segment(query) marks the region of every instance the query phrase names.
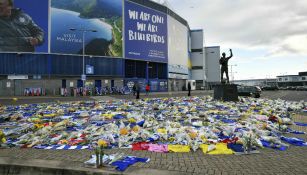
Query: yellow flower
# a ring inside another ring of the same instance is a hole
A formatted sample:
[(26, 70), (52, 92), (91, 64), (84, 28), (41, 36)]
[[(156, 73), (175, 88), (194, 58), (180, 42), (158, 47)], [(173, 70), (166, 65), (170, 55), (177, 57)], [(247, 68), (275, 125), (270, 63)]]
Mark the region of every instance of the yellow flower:
[(60, 144), (63, 144), (67, 145), (68, 143), (68, 141), (64, 139), (59, 141)]
[(126, 128), (122, 128), (121, 130), (120, 128), (120, 134), (123, 135), (127, 135), (128, 134), (128, 130)]
[(35, 127), (39, 129), (42, 128), (43, 128), (44, 125), (42, 124), (34, 124)]
[(49, 113), (51, 114), (44, 114), (44, 117), (55, 117), (55, 114), (53, 113)]
[(171, 142), (175, 141), (175, 137), (169, 137), (168, 141), (169, 140)]
[(202, 134), (201, 138), (203, 142), (207, 142), (207, 140), (205, 136), (203, 135)]
[(103, 146), (101, 147), (107, 147), (108, 145), (108, 143), (104, 140), (101, 139), (97, 141), (99, 142), (97, 143), (99, 147)]
[(132, 128), (132, 129), (134, 132), (138, 132), (140, 130), (139, 125), (138, 127), (137, 125)]
[(189, 135), (191, 139), (195, 139), (197, 136), (198, 135), (197, 132), (193, 132), (193, 131), (189, 133)]
[(6, 138), (4, 136), (1, 140), (2, 143), (6, 143)]
[(156, 130), (158, 131), (158, 132), (162, 134), (167, 134), (167, 130), (164, 128), (160, 128)]
[(129, 118), (129, 122), (131, 123), (135, 123), (137, 121), (133, 118)]
[(278, 117), (278, 123), (281, 124), (283, 123), (282, 118)]
[(113, 114), (103, 114), (101, 115), (105, 117), (105, 119), (112, 119), (113, 118)]

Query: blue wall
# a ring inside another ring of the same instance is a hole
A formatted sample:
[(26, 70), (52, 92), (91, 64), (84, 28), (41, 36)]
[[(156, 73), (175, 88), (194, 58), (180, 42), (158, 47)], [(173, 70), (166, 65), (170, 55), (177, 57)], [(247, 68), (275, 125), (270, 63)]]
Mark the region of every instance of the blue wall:
[[(75, 76), (79, 76), (82, 72), (82, 56), (60, 55), (38, 54), (28, 54), (2, 53), (0, 56), (0, 75), (16, 74), (37, 75), (48, 75)], [(94, 66), (94, 72), (93, 76), (102, 76), (123, 77), (123, 59), (118, 58), (98, 57), (85, 57), (85, 64), (89, 64)]]
[(145, 92), (145, 87), (149, 81), (150, 87), (150, 91), (153, 92), (164, 92), (168, 91), (168, 83), (167, 79), (148, 79), (148, 80), (140, 78), (125, 78), (124, 81), (124, 86), (130, 86), (127, 84), (136, 84), (134, 83), (138, 82), (141, 89), (141, 92)]

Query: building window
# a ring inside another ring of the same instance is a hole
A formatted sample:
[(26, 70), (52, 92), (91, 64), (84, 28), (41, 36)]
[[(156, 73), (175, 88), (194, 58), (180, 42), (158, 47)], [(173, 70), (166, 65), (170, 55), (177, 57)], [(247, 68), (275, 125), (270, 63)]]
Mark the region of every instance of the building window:
[(146, 78), (146, 62), (142, 61), (128, 60), (126, 60), (125, 63), (125, 77), (128, 78), (135, 78), (133, 77), (142, 78)]
[(192, 70), (199, 70), (204, 68), (201, 66), (192, 66)]
[(288, 78), (285, 78), (285, 81), (288, 81)]
[(135, 70), (136, 74), (135, 77), (142, 78), (146, 78), (146, 65), (147, 63), (143, 61), (136, 61), (136, 72)]
[(160, 79), (167, 79), (167, 64), (161, 63), (157, 63), (157, 68), (158, 66), (157, 70), (159, 80)]
[(306, 80), (306, 77), (302, 77), (302, 80)]
[(135, 61), (130, 60), (126, 60), (125, 63), (125, 77), (127, 78), (131, 78), (136, 76), (135, 74), (136, 64), (135, 66)]
[(149, 77), (150, 79), (157, 78), (158, 74), (157, 69), (157, 63), (152, 63), (151, 61), (148, 65), (148, 69)]
[(279, 78), (279, 81), (282, 81), (282, 78)]
[(192, 52), (203, 52), (203, 49), (191, 49)]

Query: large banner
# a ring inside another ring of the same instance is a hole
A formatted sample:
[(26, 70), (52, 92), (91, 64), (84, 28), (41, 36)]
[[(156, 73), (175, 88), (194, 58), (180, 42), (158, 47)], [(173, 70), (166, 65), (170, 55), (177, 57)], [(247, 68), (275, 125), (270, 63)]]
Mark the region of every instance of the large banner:
[(138, 59), (150, 61), (167, 62), (168, 60), (167, 35), (167, 16), (160, 12), (154, 10), (125, 0), (125, 58)]
[(49, 6), (48, 0), (0, 0), (0, 52), (48, 52), (48, 4)]
[[(188, 51), (188, 36), (189, 32), (187, 26), (186, 26), (170, 16), (169, 15), (167, 19), (168, 23), (168, 61), (169, 65), (174, 65), (176, 68), (176, 66), (181, 69), (176, 73), (182, 73), (183, 67), (186, 69), (184, 74), (188, 74), (188, 62), (189, 58)], [(170, 68), (168, 72), (171, 72)]]
[(110, 56), (113, 57), (122, 57), (122, 0), (51, 0), (51, 53), (78, 54), (83, 54), (83, 43), (84, 45), (84, 51), (86, 55)]

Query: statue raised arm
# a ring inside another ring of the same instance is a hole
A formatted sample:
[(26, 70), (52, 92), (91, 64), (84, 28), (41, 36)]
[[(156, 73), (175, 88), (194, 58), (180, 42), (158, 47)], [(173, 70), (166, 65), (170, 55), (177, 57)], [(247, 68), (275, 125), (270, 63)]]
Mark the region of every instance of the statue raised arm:
[(228, 50), (230, 51), (230, 56), (228, 57), (226, 57), (226, 55), (223, 51), (222, 56), (219, 61), (221, 65), (221, 82), (223, 82), (223, 76), (224, 72), (225, 72), (227, 80), (227, 83), (229, 83), (228, 68), (228, 60), (233, 57), (232, 49)]

